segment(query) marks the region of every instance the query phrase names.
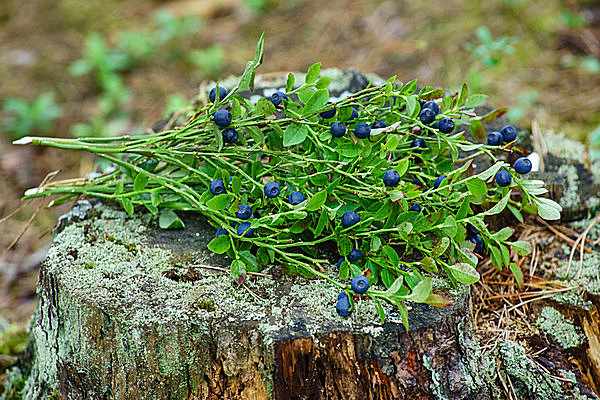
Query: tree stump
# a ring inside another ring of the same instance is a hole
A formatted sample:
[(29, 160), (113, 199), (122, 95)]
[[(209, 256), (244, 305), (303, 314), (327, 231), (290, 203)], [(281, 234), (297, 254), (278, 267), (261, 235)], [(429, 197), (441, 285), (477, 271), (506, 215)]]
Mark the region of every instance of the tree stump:
[(460, 293), (446, 290), (456, 300), (453, 306), (441, 309), (414, 303), (410, 312), (410, 331), (406, 332), (400, 317), (392, 307), (386, 308), (387, 322), (380, 324), (376, 311), (369, 301), (361, 301), (350, 319), (341, 318), (335, 313), (336, 288), (324, 281), (314, 281), (282, 275), (274, 265), (268, 272), (273, 278), (255, 277), (247, 281), (247, 289), (237, 286), (226, 273), (211, 268), (225, 267), (228, 262), (205, 249), (213, 231), (199, 215), (188, 215), (185, 230), (160, 231), (148, 224), (149, 216), (130, 217), (106, 204), (92, 210), (97, 215), (66, 226), (56, 238), (41, 271), (38, 289), (40, 300), (31, 328), (31, 341), (28, 351), (31, 363), (20, 371), (26, 379), (25, 398), (41, 398), (53, 394), (66, 399), (428, 399), (438, 393), (449, 399), (492, 399), (470, 331), (469, 290)]

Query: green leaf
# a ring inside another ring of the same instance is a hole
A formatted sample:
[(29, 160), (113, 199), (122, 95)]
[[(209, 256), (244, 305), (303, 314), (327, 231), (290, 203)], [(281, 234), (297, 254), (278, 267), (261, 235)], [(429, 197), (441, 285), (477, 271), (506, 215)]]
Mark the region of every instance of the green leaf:
[(466, 83), (463, 83), (460, 94), (459, 95), (457, 103), (459, 106), (463, 104), (467, 100), (468, 96), (468, 87)]
[[(391, 285), (390, 285), (385, 293), (386, 296), (389, 297), (394, 296), (402, 287), (404, 280), (403, 275), (400, 275), (399, 277), (395, 279)], [(386, 271), (388, 270), (383, 270)]]
[(272, 115), (276, 113), (276, 108), (271, 101), (270, 102), (267, 98), (261, 97), (257, 102), (254, 111), (256, 115), (261, 116), (267, 117)]
[(524, 219), (519, 209), (514, 206), (510, 204), (507, 204), (507, 207), (509, 210), (515, 217), (519, 222), (523, 223), (524, 221)]
[(212, 239), (208, 244), (208, 249), (217, 254), (222, 254), (228, 251), (231, 246), (230, 237), (229, 235), (221, 235)]
[(371, 250), (375, 252), (377, 252), (381, 246), (381, 238), (380, 240), (379, 236), (375, 236), (371, 239), (370, 246)]
[(163, 209), (160, 214), (159, 219), (159, 227), (162, 229), (175, 229), (184, 228), (185, 226), (183, 222), (172, 209)]
[(233, 197), (232, 195), (225, 193), (218, 195), (207, 201), (206, 206), (215, 211), (225, 210), (231, 201)]
[(292, 90), (295, 83), (295, 76), (293, 73), (289, 73), (287, 77), (286, 88), (286, 92), (290, 92)]
[(319, 79), (315, 86), (318, 89), (323, 89), (327, 88), (330, 84), (331, 82), (331, 78), (326, 76)]
[(477, 141), (480, 142), (485, 142), (486, 137), (486, 133), (482, 123), (479, 120), (473, 119), (469, 128), (471, 136)]
[(425, 278), (418, 283), (413, 289), (408, 299), (409, 299), (415, 302), (420, 303), (424, 302), (431, 294), (432, 290), (432, 283), (430, 278)]
[(263, 132), (257, 127), (255, 126), (246, 126), (245, 128), (248, 133), (257, 145), (262, 146), (265, 144), (265, 140)]
[(472, 194), (477, 197), (481, 197), (485, 195), (487, 192), (487, 187), (486, 183), (482, 180), (478, 178), (475, 178), (468, 180), (466, 184), (468, 189), (471, 193)]
[(480, 278), (479, 273), (470, 265), (466, 263), (459, 263), (452, 265), (448, 266), (456, 280), (463, 283), (468, 284), (476, 283)]
[(154, 190), (151, 194), (151, 204), (156, 207), (161, 203), (162, 199), (162, 198), (159, 192), (155, 191)]
[(336, 151), (343, 156), (346, 157), (350, 158), (354, 158), (360, 155), (362, 150), (360, 147), (355, 145), (351, 143), (344, 143), (342, 144), (341, 144), (336, 147)]
[[(312, 96), (315, 91), (315, 90), (309, 88), (305, 88), (298, 91), (297, 94), (301, 103), (306, 104), (308, 101)], [(291, 103), (288, 103), (288, 107), (289, 105)]]
[(299, 144), (303, 142), (306, 138), (308, 134), (308, 128), (303, 124), (295, 123), (291, 123), (286, 129), (284, 133), (283, 140), (283, 146), (291, 146)]
[(142, 172), (141, 172), (136, 175), (133, 185), (133, 190), (136, 191), (141, 191), (147, 184), (149, 179), (148, 175)]
[(314, 195), (306, 205), (305, 209), (310, 212), (310, 211), (314, 211), (320, 209), (324, 204), (327, 199), (327, 192), (326, 190), (322, 190)]
[(524, 279), (523, 274), (521, 269), (518, 265), (514, 263), (510, 263), (509, 268), (513, 274), (517, 283), (519, 288), (523, 288), (522, 287), (524, 283)]
[(238, 85), (239, 90), (249, 89), (250, 91), (254, 91), (254, 83), (255, 71), (262, 62), (263, 57), (264, 43), (264, 32), (263, 32), (257, 44), (254, 60), (248, 62), (245, 70), (243, 74)]
[(409, 167), (410, 163), (410, 159), (409, 158), (405, 158), (401, 160), (400, 160), (398, 164), (394, 169), (397, 171), (401, 178), (406, 173)]
[(522, 256), (525, 256), (531, 253), (531, 246), (529, 242), (525, 241), (517, 241), (515, 242), (505, 242), (509, 245), (514, 249), (516, 253)]
[(306, 103), (302, 113), (302, 116), (306, 117), (314, 113), (324, 107), (327, 102), (329, 98), (329, 92), (325, 89), (320, 89), (314, 92), (310, 98)]
[(318, 78), (320, 74), (321, 70), (321, 66), (322, 64), (321, 62), (317, 62), (309, 67), (305, 77), (305, 83), (307, 84), (311, 84), (315, 82)]
[(438, 227), (441, 228), (445, 234), (452, 238), (456, 237), (457, 229), (457, 224), (455, 219), (453, 215), (448, 215), (445, 220), (443, 224)]
[(408, 309), (405, 303), (400, 301), (396, 301), (395, 304), (397, 307), (402, 319), (402, 322), (407, 333), (409, 330), (408, 313)]
[(508, 112), (508, 108), (498, 108), (479, 118), (483, 122), (492, 122), (496, 120)]
[(424, 257), (420, 262), (421, 267), (427, 272), (432, 273), (437, 273), (438, 271), (437, 265), (435, 259), (432, 259), (434, 258), (427, 256), (429, 257)]
[(480, 179), (484, 181), (488, 180), (491, 177), (495, 176), (499, 170), (503, 167), (503, 163), (499, 162), (490, 167), (479, 174), (476, 176)]
[(450, 306), (454, 303), (448, 297), (441, 295), (432, 293), (423, 303), (436, 307), (441, 307), (441, 308)]
[(399, 140), (397, 135), (391, 135), (388, 136), (384, 145), (384, 149), (391, 151), (395, 151), (399, 143)]
[(134, 211), (134, 208), (132, 202), (129, 198), (121, 198), (121, 202), (125, 210), (129, 215), (133, 215)]
[(241, 179), (239, 176), (235, 175), (232, 179), (232, 189), (233, 193), (238, 194), (242, 193), (241, 192)]
[(497, 241), (502, 242), (510, 238), (514, 232), (512, 228), (508, 227), (504, 227), (499, 231), (491, 235)]
[(547, 198), (538, 198), (537, 203), (538, 215), (542, 218), (546, 220), (556, 220), (560, 219), (560, 213), (562, 209), (560, 205), (552, 200)]
[(242, 260), (236, 259), (231, 262), (230, 269), (231, 276), (233, 277), (234, 281), (240, 285), (244, 283), (247, 275), (246, 266)]
[(386, 269), (383, 269), (381, 273), (381, 278), (386, 288), (388, 288), (392, 286), (396, 280), (397, 279), (390, 270)]
[(372, 296), (370, 296), (373, 301), (373, 303), (380, 318), (380, 321), (382, 325), (385, 321), (385, 313), (380, 301), (377, 297), (370, 295)]
[(318, 221), (317, 225), (315, 229), (314, 236), (316, 238), (321, 234), (328, 220), (327, 211), (323, 210), (320, 215)]
[(499, 270), (501, 270), (503, 265), (502, 256), (500, 249), (494, 246), (489, 246), (489, 248), (491, 252), (491, 257), (492, 265), (498, 269)]
[(406, 111), (407, 115), (411, 118), (415, 118), (419, 112), (419, 107), (417, 99), (415, 96), (408, 96), (407, 99)]
[(392, 265), (397, 266), (400, 259), (395, 249), (388, 245), (387, 245), (383, 247), (383, 251), (386, 255), (390, 261)]
[(511, 193), (509, 190), (506, 195), (497, 203), (491, 208), (482, 214), (485, 215), (493, 215), (498, 214), (503, 211), (507, 204), (510, 197)]
[(501, 252), (503, 264), (506, 266), (509, 266), (510, 262), (510, 253), (507, 247), (502, 244), (497, 245), (499, 246)]
[(485, 103), (489, 96), (488, 95), (480, 94), (473, 94), (468, 97), (468, 98), (465, 103), (465, 107), (471, 108), (474, 107), (481, 105)]
[(447, 249), (450, 243), (450, 239), (447, 237), (442, 237), (442, 239), (436, 244), (432, 250), (431, 255), (433, 257), (438, 257), (442, 255)]

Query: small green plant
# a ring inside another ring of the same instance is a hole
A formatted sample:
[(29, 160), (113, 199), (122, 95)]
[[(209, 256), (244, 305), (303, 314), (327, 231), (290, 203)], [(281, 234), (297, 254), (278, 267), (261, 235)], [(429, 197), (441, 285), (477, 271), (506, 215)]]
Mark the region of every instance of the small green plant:
[[(69, 70), (72, 76), (82, 76), (92, 74), (100, 91), (98, 99), (98, 110), (89, 123), (74, 125), (71, 130), (72, 135), (76, 137), (103, 136), (113, 136), (115, 132), (123, 132), (116, 128), (126, 126), (128, 118), (127, 105), (131, 97), (131, 93), (126, 87), (123, 81), (122, 73), (136, 67), (140, 62), (149, 60), (155, 57), (161, 48), (177, 38), (196, 33), (201, 27), (200, 21), (195, 17), (178, 18), (167, 11), (159, 11), (154, 15), (155, 29), (150, 32), (124, 32), (119, 35), (116, 46), (112, 47), (108, 45), (101, 35), (95, 32), (88, 35), (85, 42), (84, 51), (84, 57), (72, 63)], [(214, 74), (221, 67), (223, 54), (210, 48), (200, 61), (197, 56), (195, 60), (209, 73)]]
[(539, 98), (539, 92), (536, 90), (530, 90), (525, 92), (519, 93), (518, 97), (518, 101), (516, 105), (512, 106), (510, 110), (506, 114), (508, 118), (512, 121), (518, 121), (525, 117), (528, 110), (535, 105)]
[(213, 77), (217, 76), (221, 71), (225, 60), (225, 53), (223, 49), (220, 45), (216, 44), (203, 50), (194, 50), (188, 54), (188, 59), (195, 65), (200, 68), (200, 71), (204, 73), (206, 76)]
[[(231, 276), (239, 285), (244, 283), (249, 272), (257, 272), (268, 265), (278, 264), (287, 274), (324, 279), (343, 290), (338, 297), (337, 313), (347, 317), (357, 305), (354, 300), (373, 301), (382, 321), (386, 318), (381, 304), (382, 300), (396, 305), (408, 330), (406, 300), (444, 307), (452, 303), (447, 297), (433, 292), (431, 277), (442, 274), (455, 286), (478, 282), (477, 260), (488, 255), (497, 269), (509, 268), (520, 283), (523, 277), (519, 267), (510, 261), (510, 249), (521, 256), (531, 251), (527, 242), (510, 240), (514, 232), (509, 226), (492, 233), (484, 219), (508, 209), (522, 219), (521, 212), (531, 210), (547, 220), (560, 218), (560, 205), (540, 196), (547, 192), (542, 182), (521, 177), (528, 169), (519, 167), (520, 174), (496, 156), (500, 152), (511, 151), (518, 132), (510, 125), (501, 130), (502, 140), (492, 145), (466, 141), (463, 128), (469, 127), (477, 138), (483, 122), (493, 120), (507, 111), (498, 109), (477, 117), (472, 108), (484, 103), (488, 96), (470, 93), (465, 84), (457, 94), (426, 86), (418, 91), (417, 80), (399, 84), (394, 77), (337, 101), (332, 100), (327, 89), (331, 78), (320, 75), (321, 63), (310, 66), (302, 83), (297, 84), (294, 74), (288, 74), (286, 89), (254, 103), (240, 96), (239, 91), (253, 88), (255, 71), (262, 61), (263, 40), (261, 36), (254, 59), (248, 63), (238, 85), (228, 91), (214, 90), (224, 96), (193, 111), (184, 127), (138, 137), (71, 139), (30, 137), (14, 142), (88, 151), (120, 167), (97, 178), (54, 182), (26, 192), (24, 198), (59, 195), (51, 204), (58, 204), (81, 194), (119, 201), (127, 213), (133, 214), (136, 206), (155, 213), (159, 227), (167, 229), (185, 226), (176, 211), (195, 211), (204, 215), (217, 232), (207, 248), (229, 257)], [(473, 159), (486, 156), (492, 163), (487, 170), (470, 174)], [(327, 242), (339, 250), (337, 265), (321, 249)], [(355, 280), (352, 286), (348, 278), (367, 277)]]
[(480, 61), (485, 67), (495, 67), (500, 62), (500, 57), (504, 54), (514, 54), (514, 49), (512, 44), (519, 40), (515, 37), (500, 36), (495, 40), (489, 30), (486, 26), (481, 26), (477, 28), (475, 33), (480, 43), (476, 45), (471, 43), (466, 43), (466, 47), (472, 54), (473, 59)]
[(48, 92), (40, 95), (32, 102), (17, 98), (8, 98), (3, 101), (3, 110), (7, 115), (2, 122), (2, 128), (11, 135), (14, 140), (37, 132), (47, 132), (52, 127), (54, 120), (61, 115), (61, 106), (54, 104), (54, 93)]

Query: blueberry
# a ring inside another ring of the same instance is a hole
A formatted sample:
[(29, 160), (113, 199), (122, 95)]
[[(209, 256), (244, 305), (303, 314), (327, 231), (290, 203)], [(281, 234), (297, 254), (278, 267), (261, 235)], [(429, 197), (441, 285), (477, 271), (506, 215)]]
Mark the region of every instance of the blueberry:
[(437, 125), (437, 129), (438, 129), (443, 133), (450, 133), (454, 130), (455, 126), (455, 125), (454, 121), (450, 118), (444, 117), (436, 123)]
[(270, 100), (276, 107), (280, 105), (282, 102), (283, 99), (288, 100), (288, 98), (286, 94), (280, 91), (276, 91), (276, 92), (272, 94)]
[(343, 292), (338, 295), (338, 299), (336, 305), (336, 311), (338, 315), (345, 317), (351, 316), (351, 312), (350, 308), (351, 308), (349, 300), (345, 292)]
[(399, 184), (400, 176), (398, 172), (394, 170), (388, 170), (384, 173), (383, 178), (383, 182), (386, 186), (391, 187), (395, 187)]
[(350, 121), (358, 117), (358, 113), (356, 109), (353, 106), (352, 111), (352, 112), (349, 118), (348, 117), (348, 121)]
[(432, 123), (433, 121), (434, 123), (435, 117), (436, 115), (434, 111), (429, 108), (425, 108), (423, 109), (422, 109), (419, 115), (419, 118), (423, 124), (427, 125)]
[(291, 205), (295, 205), (299, 204), (303, 201), (305, 200), (305, 196), (299, 191), (295, 191), (291, 193), (290, 193), (288, 197), (288, 201)]
[(478, 235), (471, 236), (468, 240), (475, 244), (475, 251), (480, 251), (484, 249), (484, 242), (482, 238)]
[(500, 131), (503, 137), (505, 143), (507, 143), (511, 142), (515, 140), (517, 136), (517, 132), (515, 128), (512, 126), (508, 125), (503, 127)]
[(232, 117), (230, 112), (226, 110), (218, 110), (214, 115), (213, 119), (216, 125), (220, 127), (226, 127), (231, 124), (232, 120)]
[(376, 120), (372, 123), (371, 128), (374, 129), (379, 129), (384, 128), (387, 126), (385, 122), (385, 121), (380, 120)]
[(411, 182), (413, 184), (420, 187), (422, 186), (422, 184), (419, 180), (415, 178), (416, 179), (412, 179)]
[[(334, 117), (336, 113), (336, 108), (334, 107), (333, 109), (322, 112), (320, 115), (323, 119), (329, 119)], [(326, 103), (329, 104), (331, 104), (331, 102)]]
[(351, 261), (356, 261), (363, 257), (361, 250), (357, 249), (353, 249), (349, 255), (348, 254), (348, 259)]
[(339, 259), (337, 263), (337, 267), (339, 271), (340, 269), (342, 264), (345, 260), (345, 258), (343, 257)]
[(225, 193), (226, 191), (224, 183), (222, 179), (214, 179), (210, 184), (209, 188), (212, 194), (217, 195)]
[(510, 185), (512, 180), (512, 177), (510, 173), (504, 169), (501, 169), (496, 175), (495, 180), (498, 185), (498, 186), (505, 187)]
[(408, 210), (413, 211), (420, 213), (422, 211), (422, 207), (418, 204), (414, 203), (416, 204), (411, 205), (410, 209)]
[(355, 293), (360, 294), (364, 294), (368, 289), (370, 285), (370, 283), (368, 279), (364, 276), (357, 276), (352, 279), (351, 284), (351, 288)]
[(217, 237), (223, 235), (228, 235), (228, 231), (222, 228), (219, 228), (216, 232), (214, 237), (216, 238)]
[(331, 126), (330, 131), (333, 137), (341, 137), (345, 134), (346, 130), (346, 126), (342, 123), (340, 122), (336, 122)]
[(273, 198), (277, 197), (280, 193), (280, 187), (278, 183), (276, 182), (269, 182), (264, 186), (264, 191), (265, 195), (269, 198)]
[[(209, 98), (212, 103), (214, 103), (216, 100), (216, 87), (214, 88), (212, 88), (209, 94)], [(225, 88), (221, 87), (219, 87), (219, 100), (220, 100), (224, 99), (227, 95), (227, 91)]]
[(370, 136), (371, 128), (367, 123), (361, 123), (357, 124), (354, 130), (354, 133), (357, 138), (364, 139), (369, 137)]
[(429, 109), (433, 111), (436, 116), (439, 112), (439, 106), (435, 101), (431, 100), (432, 101), (428, 101), (423, 104), (421, 109)]
[(472, 237), (478, 235), (479, 233), (479, 232), (471, 223), (467, 223), (466, 230), (467, 228), (467, 233), (468, 237)]
[(503, 135), (498, 132), (491, 132), (487, 137), (487, 144), (490, 145), (495, 146), (499, 146), (503, 144)]
[(346, 228), (350, 227), (360, 222), (360, 216), (354, 211), (348, 211), (343, 214), (343, 215), (341, 219), (342, 225)]
[(446, 176), (444, 175), (440, 176), (434, 181), (434, 189), (437, 189), (441, 184), (444, 179), (446, 179)]
[(416, 153), (420, 153), (423, 151), (420, 149), (424, 149), (427, 148), (427, 144), (426, 143), (423, 139), (419, 138), (417, 138), (412, 141), (411, 146), (412, 148), (416, 148), (416, 150), (412, 150)]
[(250, 218), (252, 214), (252, 211), (250, 206), (246, 204), (241, 204), (238, 206), (238, 210), (236, 213), (236, 217), (240, 219), (246, 220)]
[(526, 174), (532, 170), (532, 164), (530, 160), (526, 157), (521, 157), (515, 161), (514, 166), (515, 171), (520, 174)]
[(238, 132), (234, 129), (229, 128), (222, 131), (222, 136), (225, 143), (233, 143), (237, 141), (239, 137), (239, 136)]
[(249, 238), (253, 236), (254, 230), (255, 229), (250, 229), (252, 223), (248, 222), (243, 222), (238, 225), (237, 230), (237, 235)]

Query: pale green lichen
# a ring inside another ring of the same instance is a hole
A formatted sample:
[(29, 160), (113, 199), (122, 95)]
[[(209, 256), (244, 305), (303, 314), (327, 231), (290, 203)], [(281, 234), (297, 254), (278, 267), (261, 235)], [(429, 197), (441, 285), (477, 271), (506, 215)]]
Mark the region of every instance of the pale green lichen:
[(572, 322), (567, 319), (557, 310), (551, 307), (543, 307), (540, 317), (536, 321), (537, 326), (551, 336), (565, 349), (576, 347), (582, 344), (585, 337), (582, 333), (580, 328), (575, 326)]
[[(581, 273), (580, 271), (579, 252), (576, 252), (570, 268), (568, 266), (568, 261), (564, 261), (557, 272), (557, 278), (566, 281), (568, 286), (577, 286), (580, 288), (567, 292), (560, 293), (552, 297), (553, 300), (576, 306), (586, 310), (590, 310), (594, 307), (592, 302), (588, 301), (584, 301), (583, 296), (585, 292), (596, 295), (600, 295), (600, 256), (597, 252), (591, 253), (584, 253), (581, 266)], [(563, 246), (563, 251), (568, 255), (572, 249), (568, 246)], [(567, 276), (567, 269), (570, 270)]]
[(570, 164), (564, 164), (559, 167), (558, 172), (560, 174), (564, 174), (566, 177), (566, 187), (558, 203), (565, 209), (577, 208), (581, 206), (581, 197), (579, 193), (579, 179), (577, 169), (574, 165)]
[(559, 372), (564, 379), (566, 379), (566, 383), (574, 384), (571, 394), (573, 400), (597, 400), (598, 398), (596, 395), (591, 398), (583, 394), (582, 395), (578, 386), (576, 386), (577, 382), (577, 377), (573, 372), (561, 369)]
[(551, 131), (545, 131), (542, 135), (547, 148), (548, 152), (556, 156), (562, 157), (571, 160), (581, 162), (583, 154), (587, 154), (587, 148), (583, 143), (566, 138), (563, 133), (555, 133)]
[(528, 358), (522, 346), (512, 341), (506, 340), (502, 340), (499, 344), (497, 350), (502, 359), (502, 363), (506, 372), (510, 377), (518, 398), (528, 398), (531, 396), (536, 399), (540, 399), (563, 400), (565, 397), (559, 380), (554, 378), (541, 369), (535, 362)]
[(432, 384), (431, 382), (430, 387), (433, 393), (436, 397), (436, 399), (441, 400), (448, 400), (444, 395), (441, 379), (441, 375), (435, 370), (431, 364), (431, 357), (427, 356), (428, 355), (423, 355), (423, 364), (426, 369), (431, 372)]

